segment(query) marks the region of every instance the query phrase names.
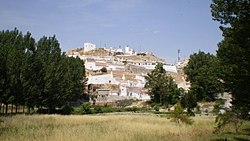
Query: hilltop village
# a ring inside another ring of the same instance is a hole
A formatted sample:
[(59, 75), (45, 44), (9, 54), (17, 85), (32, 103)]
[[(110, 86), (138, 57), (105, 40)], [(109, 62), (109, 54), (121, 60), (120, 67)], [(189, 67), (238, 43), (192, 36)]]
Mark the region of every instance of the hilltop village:
[(185, 81), (185, 77), (181, 69), (187, 64), (188, 60), (181, 61), (176, 64), (167, 64), (164, 59), (159, 58), (152, 53), (147, 51), (145, 52), (135, 52), (134, 49), (128, 46), (116, 48), (109, 47), (97, 48), (95, 44), (89, 43), (84, 43), (84, 48), (68, 50), (67, 56), (72, 57), (78, 57), (85, 62), (86, 75), (88, 79), (87, 83), (88, 87), (88, 93), (92, 95), (92, 102), (99, 103), (112, 103), (113, 101), (127, 99), (150, 100), (150, 96), (148, 95), (147, 91), (144, 87), (146, 82), (145, 77), (148, 73), (154, 69), (157, 63), (162, 63), (164, 68), (169, 75), (172, 76), (178, 87), (182, 87), (184, 90), (188, 90), (190, 83)]

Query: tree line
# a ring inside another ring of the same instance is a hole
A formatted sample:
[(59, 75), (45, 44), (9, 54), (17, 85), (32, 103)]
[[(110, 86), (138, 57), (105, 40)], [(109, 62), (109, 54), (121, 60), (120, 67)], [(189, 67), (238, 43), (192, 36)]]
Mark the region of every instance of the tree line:
[(187, 77), (187, 80), (191, 82), (191, 87), (187, 93), (181, 93), (172, 82), (172, 78), (166, 75), (161, 65), (156, 66), (155, 70), (148, 74), (146, 78), (147, 82), (145, 87), (149, 89), (149, 93), (151, 96), (152, 103), (158, 103), (162, 105), (167, 104), (175, 104), (179, 99), (182, 107), (186, 107), (190, 112), (197, 105), (195, 101), (215, 101), (219, 94), (227, 93), (232, 95), (232, 106), (229, 108), (223, 108), (226, 113), (220, 113), (216, 121), (219, 128), (232, 121), (237, 125), (237, 130), (240, 124), (242, 119), (246, 120), (250, 119), (250, 58), (250, 0), (213, 0), (210, 6), (213, 20), (220, 22), (221, 26), (219, 27), (222, 31), (223, 39), (218, 45), (218, 49), (216, 55), (200, 51), (191, 55), (190, 54), (188, 65), (184, 68), (184, 72)]
[(69, 105), (73, 102), (82, 97), (84, 91), (86, 80), (84, 62), (78, 58), (67, 57), (64, 53), (61, 52), (60, 45), (55, 36), (51, 37), (43, 37), (38, 41), (36, 42), (29, 32), (23, 35), (19, 30), (16, 29), (12, 30), (4, 30), (0, 32), (0, 105), (1, 103), (0, 109), (7, 114), (9, 105), (12, 107), (11, 112), (14, 104), (16, 113), (20, 106), (27, 106), (28, 111), (36, 107), (40, 109), (46, 109), (48, 113), (52, 113), (57, 108), (61, 108), (64, 106)]

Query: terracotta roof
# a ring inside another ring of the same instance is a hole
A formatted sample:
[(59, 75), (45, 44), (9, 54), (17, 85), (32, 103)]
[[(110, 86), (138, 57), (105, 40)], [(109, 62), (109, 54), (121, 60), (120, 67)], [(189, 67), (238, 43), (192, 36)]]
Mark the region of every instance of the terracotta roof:
[(95, 65), (98, 66), (107, 66), (107, 63), (99, 62), (95, 62)]
[(87, 58), (86, 61), (89, 62), (95, 62), (95, 59), (91, 58)]
[(137, 87), (128, 87), (128, 92), (141, 93), (142, 92), (141, 88)]

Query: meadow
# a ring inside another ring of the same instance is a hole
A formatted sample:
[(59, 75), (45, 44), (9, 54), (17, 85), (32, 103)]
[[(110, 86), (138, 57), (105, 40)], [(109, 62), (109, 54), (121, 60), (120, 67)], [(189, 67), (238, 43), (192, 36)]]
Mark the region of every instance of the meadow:
[(249, 129), (250, 123), (246, 122), (242, 127), (242, 131), (246, 131), (236, 135), (228, 126), (228, 133), (214, 134), (213, 133), (215, 125), (214, 120), (215, 117), (197, 116), (193, 118), (194, 122), (193, 125), (178, 125), (167, 118), (152, 114), (102, 114), (100, 115), (71, 115), (67, 116), (59, 115), (18, 115), (0, 118), (4, 121), (0, 123), (0, 140), (5, 141), (61, 141), (125, 141), (188, 141), (221, 140), (226, 138), (230, 139), (231, 138), (235, 140), (246, 140), (250, 139)]

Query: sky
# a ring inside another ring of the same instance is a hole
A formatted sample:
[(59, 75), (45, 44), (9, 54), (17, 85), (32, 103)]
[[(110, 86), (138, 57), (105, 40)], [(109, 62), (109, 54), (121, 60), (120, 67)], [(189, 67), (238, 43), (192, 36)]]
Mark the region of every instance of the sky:
[(0, 30), (11, 30), (16, 28), (24, 33), (29, 31), (37, 41), (44, 36), (51, 36), (56, 35), (61, 47), (62, 51), (66, 51), (69, 49), (79, 48), (83, 47), (84, 42), (90, 42), (95, 44), (99, 47), (110, 47), (117, 48), (120, 46), (124, 47), (128, 45), (138, 52), (143, 51), (148, 51), (164, 59), (169, 63), (175, 63), (177, 60), (177, 52), (179, 48), (181, 60), (187, 58), (192, 54), (199, 51), (209, 52), (215, 54), (217, 49), (217, 45), (222, 38), (222, 34), (219, 28), (219, 23), (212, 20), (210, 8), (211, 0), (0, 0)]

